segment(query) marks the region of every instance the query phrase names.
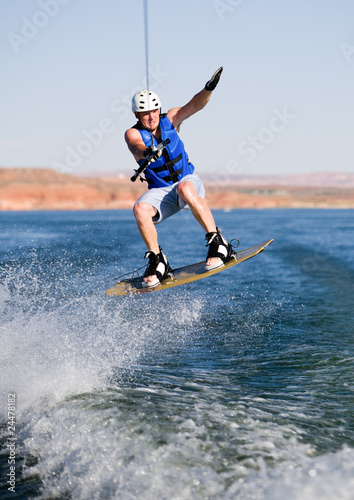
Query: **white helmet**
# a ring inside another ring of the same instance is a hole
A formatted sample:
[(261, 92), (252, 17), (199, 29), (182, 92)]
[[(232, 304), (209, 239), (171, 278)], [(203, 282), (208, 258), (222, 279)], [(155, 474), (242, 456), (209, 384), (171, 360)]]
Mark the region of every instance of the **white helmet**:
[(137, 92), (134, 96), (132, 100), (132, 110), (135, 114), (135, 112), (143, 112), (161, 108), (161, 103), (157, 94), (151, 91), (145, 89)]

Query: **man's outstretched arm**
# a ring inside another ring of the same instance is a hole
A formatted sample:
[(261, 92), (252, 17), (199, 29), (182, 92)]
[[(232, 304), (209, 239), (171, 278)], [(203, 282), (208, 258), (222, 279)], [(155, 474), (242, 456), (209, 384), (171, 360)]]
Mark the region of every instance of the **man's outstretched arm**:
[(168, 111), (167, 116), (170, 120), (176, 129), (178, 129), (181, 123), (192, 115), (204, 108), (209, 101), (211, 96), (211, 92), (214, 90), (218, 83), (222, 72), (224, 67), (220, 67), (213, 75), (210, 80), (206, 83), (205, 88), (195, 95), (185, 106), (177, 108), (173, 108)]

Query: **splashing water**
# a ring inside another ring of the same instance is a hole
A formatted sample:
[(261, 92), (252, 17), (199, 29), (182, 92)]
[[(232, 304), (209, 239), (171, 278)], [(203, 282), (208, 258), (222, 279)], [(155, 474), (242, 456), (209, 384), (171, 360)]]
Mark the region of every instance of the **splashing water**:
[[(129, 227), (125, 214), (73, 214), (70, 226), (67, 215), (48, 214), (45, 218), (28, 222), (34, 241), (20, 249), (14, 244), (4, 256), (0, 272), (1, 348), (0, 353), (2, 406), (1, 410), (1, 468), (4, 478), (8, 471), (6, 394), (16, 392), (17, 444), (16, 494), (18, 498), (133, 499), (215, 499), (314, 500), (351, 499), (354, 485), (354, 429), (352, 424), (354, 347), (351, 334), (353, 325), (342, 295), (332, 291), (338, 275), (330, 273), (334, 261), (330, 251), (325, 256), (307, 250), (305, 236), (293, 254), (294, 241), (288, 235), (281, 246), (234, 272), (170, 292), (116, 300), (103, 296), (110, 283), (107, 276), (118, 275), (110, 225), (118, 218)], [(304, 222), (288, 213), (250, 213), (242, 215), (254, 232), (266, 224), (281, 227), (291, 224), (295, 239), (297, 227), (304, 231)], [(336, 250), (337, 268), (346, 297), (351, 295), (352, 262)], [(333, 239), (343, 246), (345, 239), (331, 212), (325, 223), (332, 226)], [(116, 243), (123, 248), (132, 248), (136, 238), (126, 230), (126, 240)], [(233, 224), (234, 213), (223, 215), (225, 224)], [(309, 213), (305, 213), (309, 234), (313, 238)], [(9, 495), (5, 479), (2, 492)], [(109, 228), (102, 233), (102, 219)], [(183, 232), (178, 249), (183, 250)], [(194, 239), (192, 226), (187, 238)]]

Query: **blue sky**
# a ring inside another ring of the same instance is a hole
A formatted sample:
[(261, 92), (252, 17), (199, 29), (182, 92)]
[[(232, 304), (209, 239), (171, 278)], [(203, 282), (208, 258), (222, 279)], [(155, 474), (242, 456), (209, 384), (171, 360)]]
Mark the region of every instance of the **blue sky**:
[[(205, 83), (219, 66), (225, 67), (222, 78), (207, 107), (181, 125), (181, 133), (187, 151), (198, 172), (208, 172), (216, 175), (292, 174), (319, 171), (336, 171), (353, 172), (354, 144), (353, 136), (354, 114), (354, 2), (350, 0), (149, 0), (149, 42), (150, 86), (160, 97), (164, 110), (185, 104)], [(0, 122), (0, 166), (51, 167), (67, 173), (96, 172), (126, 172), (136, 167), (124, 141), (124, 131), (136, 122), (129, 106), (132, 94), (145, 86), (145, 64), (143, 0), (0, 0), (1, 105)]]

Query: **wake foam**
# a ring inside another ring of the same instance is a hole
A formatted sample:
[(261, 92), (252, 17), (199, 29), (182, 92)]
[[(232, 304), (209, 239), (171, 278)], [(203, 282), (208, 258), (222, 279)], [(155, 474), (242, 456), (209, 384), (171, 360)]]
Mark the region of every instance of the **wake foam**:
[(59, 282), (46, 284), (28, 269), (27, 271), (13, 269), (0, 286), (0, 302), (2, 314), (1, 325), (2, 346), (0, 352), (1, 380), (0, 385), (2, 393), (16, 392), (18, 401), (17, 411), (21, 413), (37, 405), (39, 412), (43, 401), (55, 403), (70, 395), (88, 392), (105, 387), (112, 376), (118, 376), (120, 371), (133, 368), (151, 347), (164, 345), (164, 343), (184, 341), (187, 326), (198, 321), (202, 304), (199, 300), (182, 295), (174, 295), (174, 308), (169, 307), (168, 294), (164, 298), (148, 297), (142, 300), (132, 298), (117, 300), (105, 297), (103, 291), (95, 294), (66, 297), (64, 285)]

